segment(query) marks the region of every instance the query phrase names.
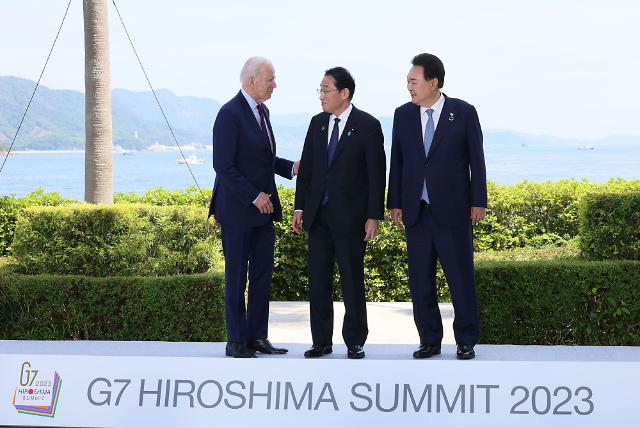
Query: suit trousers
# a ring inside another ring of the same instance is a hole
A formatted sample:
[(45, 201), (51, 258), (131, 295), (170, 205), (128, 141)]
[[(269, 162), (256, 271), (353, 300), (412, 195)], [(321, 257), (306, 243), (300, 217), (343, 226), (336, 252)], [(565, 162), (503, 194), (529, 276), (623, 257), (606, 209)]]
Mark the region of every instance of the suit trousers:
[(458, 226), (444, 226), (436, 224), (430, 206), (421, 201), (420, 210), (417, 222), (406, 230), (409, 276), (409, 285), (412, 297), (414, 317), (421, 343), (431, 345), (440, 345), (443, 337), (443, 328), (441, 316), (438, 306), (436, 276), (437, 262), (439, 258), (449, 287), (455, 314), (453, 326), (455, 339), (458, 344), (476, 345), (479, 335), (479, 325), (473, 259), (473, 236), (471, 222)]
[(334, 315), (333, 308), (333, 284), (335, 259), (337, 259), (345, 309), (342, 333), (345, 345), (364, 345), (368, 334), (364, 280), (364, 257), (366, 245), (364, 238), (364, 226), (347, 236), (339, 236), (332, 231), (326, 206), (321, 206), (309, 230), (308, 249), (308, 264), (310, 319), (313, 345), (332, 345)]
[[(251, 227), (241, 225), (225, 224), (221, 225), (222, 244), (225, 260), (225, 306), (227, 337), (230, 342), (237, 342), (249, 340), (264, 339), (268, 337), (269, 300), (273, 268), (275, 234), (274, 226), (271, 222), (266, 225)], [(247, 284), (247, 272), (249, 283), (247, 305), (245, 305), (245, 292)]]

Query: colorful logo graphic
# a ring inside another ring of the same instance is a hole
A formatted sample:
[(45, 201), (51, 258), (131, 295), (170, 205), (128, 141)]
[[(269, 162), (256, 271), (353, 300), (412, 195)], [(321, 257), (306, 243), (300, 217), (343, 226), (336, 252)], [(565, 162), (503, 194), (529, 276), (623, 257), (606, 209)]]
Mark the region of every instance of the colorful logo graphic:
[(25, 361), (21, 367), (19, 386), (15, 389), (12, 403), (19, 413), (54, 418), (59, 398), (62, 380), (58, 373), (54, 371), (52, 377), (47, 377), (39, 376), (40, 371), (32, 368), (31, 363)]

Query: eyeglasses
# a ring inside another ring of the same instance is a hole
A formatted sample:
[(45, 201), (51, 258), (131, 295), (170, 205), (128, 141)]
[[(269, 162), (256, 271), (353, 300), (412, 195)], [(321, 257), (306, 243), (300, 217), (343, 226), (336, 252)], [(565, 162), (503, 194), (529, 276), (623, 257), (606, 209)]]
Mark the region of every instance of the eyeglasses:
[(330, 89), (318, 88), (317, 91), (318, 94), (322, 96), (326, 96), (328, 94), (335, 91), (338, 91), (338, 89)]

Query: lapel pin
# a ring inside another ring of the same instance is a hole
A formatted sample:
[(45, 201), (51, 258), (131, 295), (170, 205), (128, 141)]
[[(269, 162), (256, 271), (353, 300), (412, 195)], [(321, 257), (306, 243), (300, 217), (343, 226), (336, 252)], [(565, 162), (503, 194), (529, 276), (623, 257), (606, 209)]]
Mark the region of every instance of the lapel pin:
[(348, 131), (347, 136), (350, 137), (353, 133), (354, 132), (352, 128), (351, 130)]
[(324, 131), (325, 130), (325, 126), (322, 126), (321, 131)]
[(449, 120), (449, 121), (453, 122), (455, 120), (454, 113), (450, 113)]

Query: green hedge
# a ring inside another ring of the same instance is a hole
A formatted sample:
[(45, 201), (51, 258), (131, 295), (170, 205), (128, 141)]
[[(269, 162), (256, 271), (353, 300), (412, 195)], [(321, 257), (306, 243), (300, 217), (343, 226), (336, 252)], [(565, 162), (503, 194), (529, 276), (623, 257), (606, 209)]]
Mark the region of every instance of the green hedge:
[(42, 189), (38, 189), (24, 197), (20, 198), (13, 196), (0, 196), (0, 257), (8, 255), (11, 250), (11, 244), (14, 238), (14, 234), (15, 226), (18, 214), (27, 207), (34, 206), (54, 206), (64, 204), (72, 203), (72, 200), (63, 198), (57, 193), (45, 193)]
[(640, 192), (624, 193), (589, 194), (584, 198), (581, 209), (580, 243), (583, 254), (590, 258), (598, 260), (611, 259), (617, 259), (640, 260)]
[[(529, 246), (543, 246), (556, 243), (562, 244), (566, 240), (574, 238), (578, 235), (579, 206), (582, 199), (587, 193), (595, 193), (640, 191), (640, 180), (611, 179), (607, 182), (598, 184), (587, 181), (566, 180), (537, 183), (524, 181), (515, 185), (498, 185), (488, 181), (489, 208), (486, 219), (475, 228), (475, 240), (476, 250), (481, 251), (490, 249), (499, 250)], [(156, 205), (194, 205), (204, 207), (208, 205), (211, 193), (209, 189), (199, 190), (193, 187), (177, 191), (169, 191), (159, 188), (147, 190), (143, 195), (132, 192), (114, 194), (114, 200), (118, 203), (142, 203)], [(40, 190), (24, 198), (17, 198), (9, 196), (0, 198), (0, 255), (5, 255), (9, 253), (8, 247), (13, 237), (13, 225), (15, 221), (15, 211), (31, 205), (55, 205), (67, 202), (55, 194), (45, 194)], [(279, 189), (284, 205), (291, 206), (293, 195), (293, 189)], [(285, 209), (285, 214), (292, 214)]]
[(497, 250), (530, 246), (538, 247), (556, 243), (561, 244), (579, 235), (579, 218), (580, 204), (586, 193), (596, 193), (640, 191), (640, 180), (611, 179), (603, 184), (591, 183), (587, 180), (580, 181), (572, 180), (551, 181), (537, 183), (525, 181), (512, 186), (503, 186), (488, 182), (488, 197), (489, 205), (486, 218), (475, 227), (474, 238), (476, 250), (481, 251), (490, 249)]
[(527, 262), (501, 262), (485, 261), (476, 263), (476, 276), (480, 309), (481, 343), (591, 345), (640, 345), (640, 261), (598, 261), (586, 262), (565, 260), (557, 261), (548, 260)]
[[(46, 276), (0, 275), (0, 338), (5, 339), (49, 339), (200, 341), (224, 341), (224, 276), (219, 273), (153, 278), (130, 277), (96, 278), (76, 276)], [(581, 262), (568, 260), (550, 261), (528, 262), (481, 261), (476, 264), (481, 327), (481, 343), (576, 345), (640, 345), (640, 261)]]
[(208, 207), (210, 199), (212, 194), (211, 189), (206, 189), (198, 190), (197, 186), (192, 186), (185, 189), (175, 191), (171, 191), (160, 188), (149, 189), (140, 195), (135, 192), (119, 193), (114, 194), (114, 201), (116, 204), (121, 203), (132, 203), (158, 205), (162, 206), (177, 205), (191, 205), (203, 207)]
[(166, 207), (124, 204), (112, 206), (80, 204), (57, 207), (33, 207), (23, 210), (18, 218), (13, 246), (13, 254), (17, 261), (17, 272), (25, 274), (44, 274), (104, 276), (157, 276), (205, 272), (221, 262), (221, 258), (213, 222), (206, 222), (206, 209), (190, 206), (178, 206)]
[(224, 310), (224, 276), (220, 272), (207, 274), (160, 277), (122, 277), (100, 278), (77, 276), (29, 275), (0, 275), (0, 338), (22, 340), (144, 340), (167, 341), (225, 341)]

